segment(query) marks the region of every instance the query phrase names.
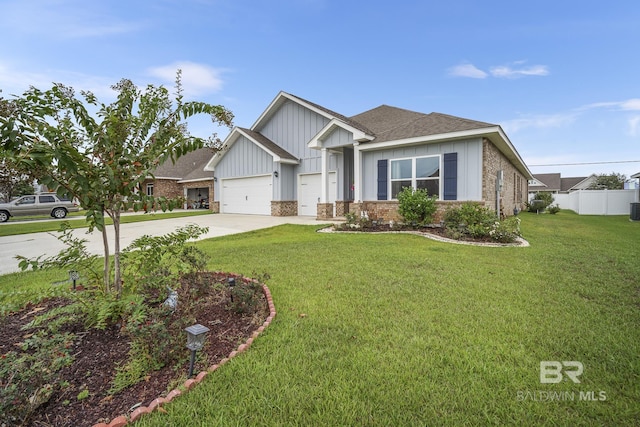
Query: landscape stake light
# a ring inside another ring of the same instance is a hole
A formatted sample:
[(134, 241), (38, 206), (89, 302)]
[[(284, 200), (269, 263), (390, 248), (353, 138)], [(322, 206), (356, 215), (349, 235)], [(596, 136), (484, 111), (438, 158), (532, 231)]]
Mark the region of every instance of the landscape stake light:
[(228, 283), (230, 291), (230, 299), (233, 304), (233, 290), (236, 284), (236, 282), (235, 278), (231, 277), (229, 278), (228, 279)]
[(210, 331), (210, 329), (200, 324), (195, 324), (184, 329), (187, 333), (187, 348), (191, 350), (191, 354), (189, 372), (189, 378), (193, 376), (193, 372), (194, 368), (196, 352), (202, 349), (206, 338), (206, 333)]
[(77, 271), (73, 270), (69, 271), (70, 280), (72, 281), (73, 285), (73, 290), (76, 290), (76, 282), (79, 278), (79, 274)]

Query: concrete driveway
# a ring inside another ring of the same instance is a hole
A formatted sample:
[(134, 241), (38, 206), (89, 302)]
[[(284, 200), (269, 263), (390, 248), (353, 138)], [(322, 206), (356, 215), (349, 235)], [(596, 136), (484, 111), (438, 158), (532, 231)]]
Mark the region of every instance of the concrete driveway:
[[(255, 215), (215, 214), (141, 222), (121, 225), (121, 237), (120, 242), (122, 250), (126, 247), (135, 239), (143, 235), (163, 235), (189, 223), (209, 227), (209, 231), (202, 239), (234, 234), (286, 224), (320, 225), (327, 222), (318, 221), (312, 217), (278, 217)], [(56, 237), (57, 233), (46, 232), (0, 237), (0, 275), (19, 271), (18, 262), (14, 257), (19, 254), (31, 259), (41, 255), (52, 256), (58, 253), (64, 246)], [(74, 231), (75, 236), (87, 239), (87, 249), (92, 253), (103, 255), (102, 234), (97, 231), (87, 234), (85, 229), (78, 229)], [(108, 230), (110, 251), (113, 252), (114, 241), (113, 228), (109, 225)]]

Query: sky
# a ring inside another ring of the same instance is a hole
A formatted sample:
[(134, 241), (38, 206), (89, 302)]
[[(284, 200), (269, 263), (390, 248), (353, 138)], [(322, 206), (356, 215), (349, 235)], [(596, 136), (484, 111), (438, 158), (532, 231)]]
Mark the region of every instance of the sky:
[[(349, 117), (384, 104), (424, 113), (437, 112), (501, 125), (532, 173), (561, 173), (564, 178), (616, 172), (629, 176), (640, 171), (640, 2), (634, 0), (599, 2), (540, 0), (533, 2), (486, 0), (413, 1), (289, 0), (100, 0), (0, 0), (0, 96), (20, 95), (30, 86), (48, 90), (54, 82), (93, 92), (105, 104), (116, 99), (110, 86), (125, 77), (142, 87), (151, 84), (173, 88), (177, 70), (181, 70), (186, 98), (225, 106), (234, 113), (236, 126), (251, 127), (280, 91), (291, 93)], [(201, 119), (191, 124), (192, 133), (203, 137), (215, 130), (224, 139), (229, 130), (213, 128)]]

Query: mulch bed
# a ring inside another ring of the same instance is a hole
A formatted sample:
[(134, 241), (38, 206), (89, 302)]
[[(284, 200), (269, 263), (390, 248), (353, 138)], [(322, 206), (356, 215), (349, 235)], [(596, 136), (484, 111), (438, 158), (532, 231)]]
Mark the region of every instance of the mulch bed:
[[(125, 333), (116, 327), (103, 331), (93, 329), (86, 331), (81, 324), (68, 326), (67, 330), (76, 334), (72, 352), (75, 356), (74, 362), (61, 372), (61, 378), (69, 382), (69, 386), (55, 392), (47, 402), (38, 408), (25, 425), (32, 426), (91, 426), (100, 422), (108, 422), (120, 415), (127, 415), (138, 406), (147, 405), (156, 398), (165, 395), (180, 384), (176, 382), (179, 378), (186, 379), (189, 367), (189, 351), (185, 345), (184, 364), (176, 368), (169, 366), (150, 373), (143, 381), (114, 395), (109, 394), (116, 366), (126, 363), (130, 343)], [(227, 289), (211, 287), (211, 292), (198, 300), (196, 312), (188, 313), (196, 318), (197, 322), (210, 328), (206, 343), (199, 360), (207, 360), (207, 366), (197, 362), (194, 373), (198, 373), (225, 358), (260, 327), (269, 314), (266, 298), (259, 301), (259, 311), (253, 315), (241, 315), (228, 308), (229, 297)], [(0, 355), (14, 349), (16, 344), (22, 341), (26, 332), (20, 329), (38, 314), (70, 302), (60, 298), (53, 298), (29, 305), (19, 312), (13, 313), (0, 320)], [(228, 275), (221, 273), (202, 273), (198, 277), (192, 276), (191, 280), (208, 280), (212, 282), (225, 283)], [(88, 398), (77, 400), (78, 392), (86, 388), (91, 392)], [(173, 316), (180, 317), (180, 302)], [(0, 413), (0, 426), (4, 422)]]

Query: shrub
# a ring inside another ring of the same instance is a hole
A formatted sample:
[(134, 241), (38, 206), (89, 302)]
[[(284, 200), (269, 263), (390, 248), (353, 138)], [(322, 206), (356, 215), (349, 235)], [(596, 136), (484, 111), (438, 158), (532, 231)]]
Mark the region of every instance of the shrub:
[(560, 210), (559, 204), (558, 206), (557, 204), (548, 207), (547, 210), (550, 214), (557, 214)]
[(526, 203), (527, 208), (529, 212), (534, 212), (543, 211), (554, 202), (554, 196), (549, 192), (536, 192), (532, 200)]
[(409, 224), (424, 225), (432, 222), (433, 216), (437, 210), (436, 204), (437, 196), (429, 196), (427, 191), (423, 189), (419, 189), (415, 190), (410, 187), (406, 187), (398, 194), (399, 208), (399, 213), (405, 223)]
[(446, 229), (446, 234), (451, 238), (459, 240), (467, 236), (477, 239), (487, 239), (502, 243), (510, 243), (520, 236), (520, 218), (513, 216), (501, 221), (497, 220), (495, 212), (483, 206), (473, 203), (466, 203), (458, 207), (449, 209), (445, 212), (444, 219), (444, 225)]

